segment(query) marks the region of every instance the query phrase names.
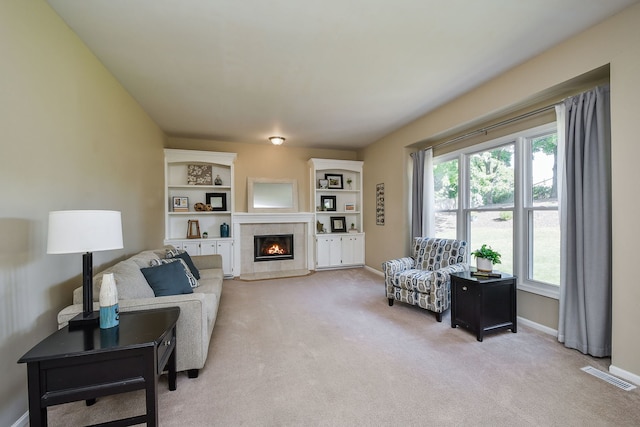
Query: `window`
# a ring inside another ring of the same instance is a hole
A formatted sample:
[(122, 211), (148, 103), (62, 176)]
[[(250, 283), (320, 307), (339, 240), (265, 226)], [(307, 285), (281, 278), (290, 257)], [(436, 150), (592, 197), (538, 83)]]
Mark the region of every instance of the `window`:
[(435, 213), (437, 237), (465, 239), (471, 251), (486, 243), (502, 254), (502, 263), (497, 266), (498, 270), (517, 275), (519, 288), (547, 296), (557, 298), (560, 275), (560, 232), (558, 206), (557, 136), (555, 122), (434, 158)]
[(458, 210), (458, 180), (459, 176), (458, 163), (458, 158), (434, 165), (435, 211), (435, 225), (437, 237), (455, 239), (457, 235)]

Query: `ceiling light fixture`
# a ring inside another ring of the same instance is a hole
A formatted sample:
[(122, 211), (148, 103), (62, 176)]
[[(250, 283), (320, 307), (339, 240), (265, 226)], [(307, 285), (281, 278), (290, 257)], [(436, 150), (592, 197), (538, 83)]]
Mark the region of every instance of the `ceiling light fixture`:
[(268, 137), (272, 144), (277, 145), (282, 145), (285, 140), (285, 138), (283, 137), (277, 136)]

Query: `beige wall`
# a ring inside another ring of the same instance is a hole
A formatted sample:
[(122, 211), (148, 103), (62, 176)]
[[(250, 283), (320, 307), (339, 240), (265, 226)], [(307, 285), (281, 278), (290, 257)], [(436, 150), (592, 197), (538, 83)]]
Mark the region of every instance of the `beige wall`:
[(308, 161), (312, 157), (319, 158), (350, 160), (356, 160), (356, 151), (298, 148), (285, 145), (277, 146), (270, 144), (255, 144), (183, 138), (168, 138), (167, 148), (210, 151), (231, 152), (238, 154), (235, 165), (235, 192), (234, 203), (236, 212), (247, 212), (247, 178), (297, 179), (299, 196), (298, 205), (300, 211), (310, 211), (310, 185), (309, 181), (310, 177)]
[[(640, 322), (640, 292), (633, 262), (629, 262), (640, 235), (636, 217), (638, 205), (635, 197), (630, 197), (626, 183), (640, 182), (640, 169), (636, 164), (640, 154), (640, 146), (638, 142), (637, 119), (640, 115), (640, 43), (640, 5), (636, 5), (600, 24), (526, 62), (367, 147), (362, 154), (366, 169), (364, 211), (371, 211), (374, 201), (370, 190), (377, 182), (384, 182), (387, 200), (387, 225), (377, 228), (369, 217), (365, 223), (367, 238), (367, 264), (378, 269), (383, 260), (397, 257), (408, 253), (408, 239), (405, 231), (409, 226), (405, 200), (408, 188), (406, 167), (408, 163), (407, 146), (464, 128), (515, 108), (529, 101), (540, 101), (540, 94), (592, 70), (610, 64), (612, 124), (613, 200), (613, 265), (614, 269), (613, 292), (613, 366), (640, 377), (640, 342), (637, 338), (637, 326)], [(552, 328), (557, 328), (557, 317), (544, 315), (558, 309), (556, 301), (531, 294), (522, 297), (521, 312), (545, 318), (531, 319)]]
[(3, 374), (0, 392), (0, 426), (10, 426), (27, 411), (26, 367), (16, 363), (20, 356), (40, 340), (55, 330), (57, 312), (71, 302), (71, 292), (81, 281), (81, 255), (46, 255), (47, 220), (49, 211), (67, 209), (113, 209), (123, 211), (124, 250), (94, 253), (94, 264), (96, 269), (128, 254), (162, 243), (163, 217), (163, 134), (138, 105), (44, 1), (5, 0), (0, 3), (0, 169), (0, 237), (0, 370)]

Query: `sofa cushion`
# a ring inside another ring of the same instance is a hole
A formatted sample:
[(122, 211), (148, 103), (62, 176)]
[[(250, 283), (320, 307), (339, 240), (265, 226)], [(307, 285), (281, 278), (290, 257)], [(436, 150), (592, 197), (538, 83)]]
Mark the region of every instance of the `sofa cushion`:
[(181, 259), (185, 262), (196, 279), (200, 279), (200, 274), (198, 270), (194, 264), (190, 256), (187, 252), (178, 250), (167, 250), (166, 254), (166, 258), (177, 258)]
[[(154, 296), (153, 291), (140, 270), (140, 268), (131, 258), (118, 263), (111, 267), (93, 276), (93, 301), (99, 301), (99, 297), (103, 274), (108, 273), (114, 273), (114, 277), (116, 284), (119, 299), (149, 298)], [(74, 290), (73, 303), (82, 303), (82, 286)]]
[(152, 259), (149, 266), (151, 267), (173, 262), (176, 262), (181, 264), (189, 282), (191, 287), (195, 288), (199, 286), (199, 282), (194, 276), (189, 268), (182, 258), (171, 258), (169, 259)]
[(187, 277), (181, 264), (177, 262), (172, 262), (156, 266), (139, 269), (140, 270), (153, 290), (156, 297), (163, 296), (185, 294), (193, 293)]

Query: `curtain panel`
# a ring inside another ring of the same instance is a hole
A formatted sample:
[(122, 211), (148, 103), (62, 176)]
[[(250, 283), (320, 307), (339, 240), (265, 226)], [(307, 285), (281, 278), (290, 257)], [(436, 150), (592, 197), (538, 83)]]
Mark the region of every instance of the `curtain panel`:
[(597, 357), (611, 356), (612, 256), (610, 126), (609, 85), (599, 87), (567, 99), (558, 107), (559, 137), (559, 152), (562, 163), (560, 200), (561, 236), (561, 277), (558, 340), (566, 346)]

